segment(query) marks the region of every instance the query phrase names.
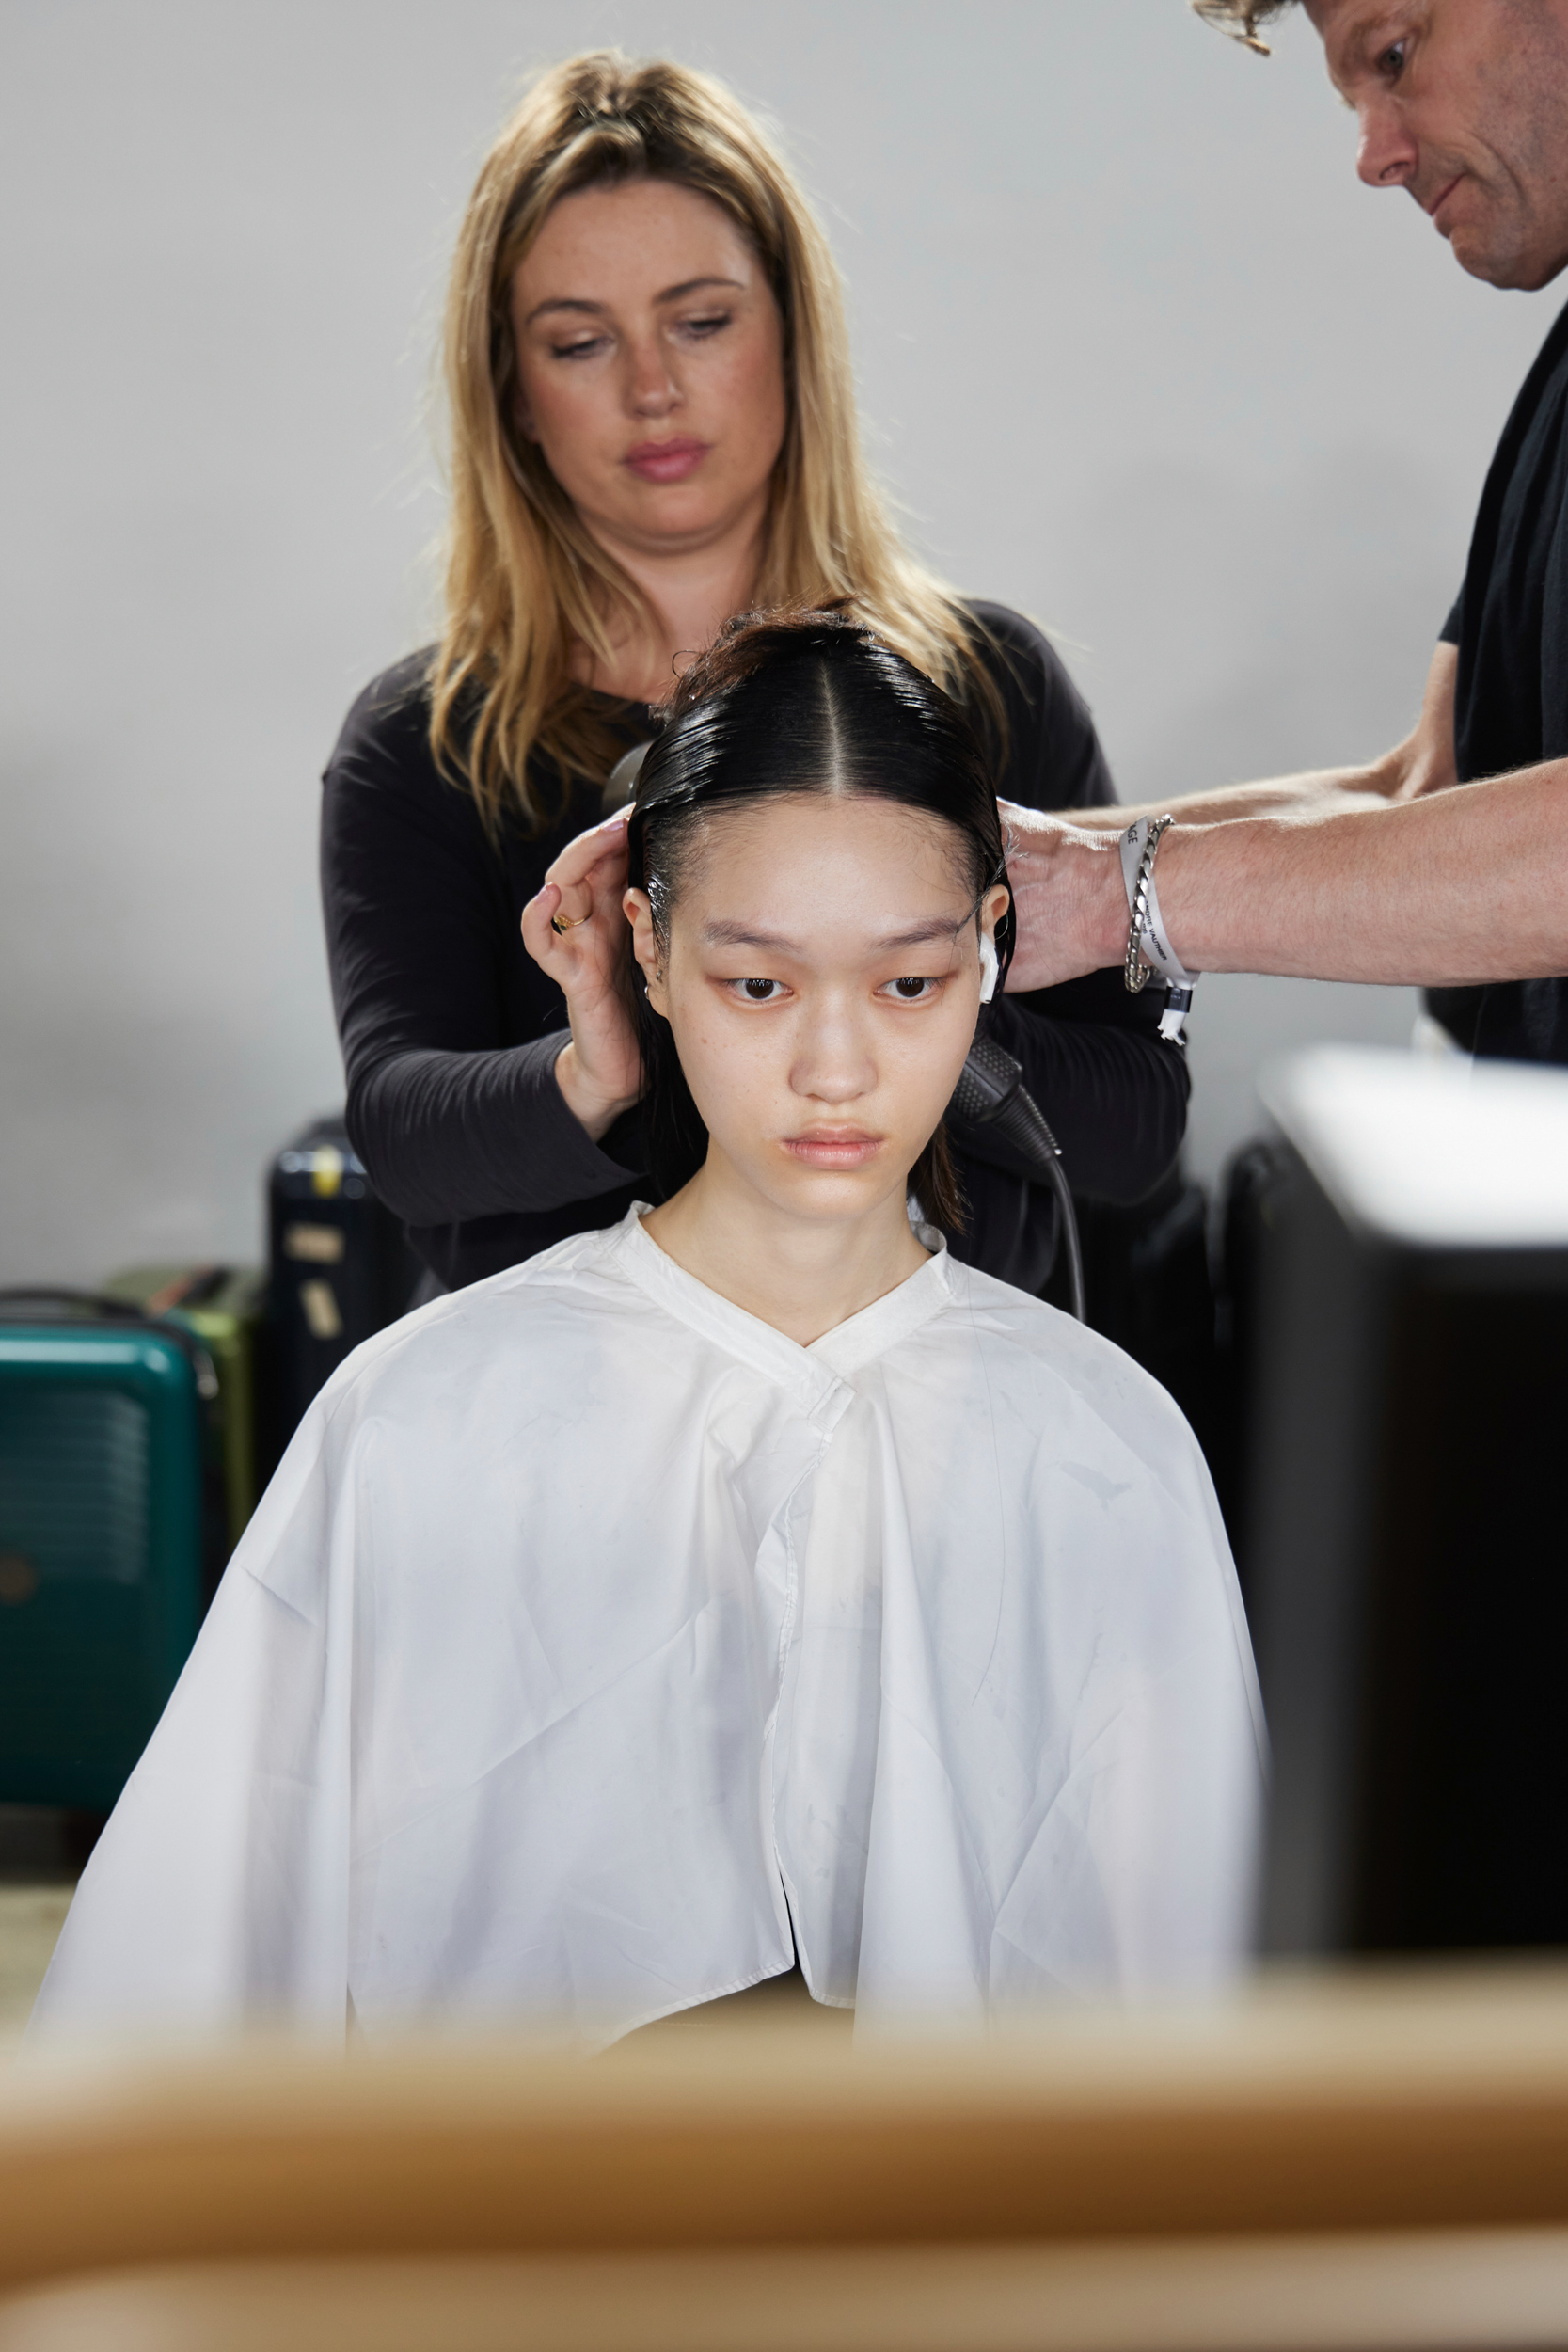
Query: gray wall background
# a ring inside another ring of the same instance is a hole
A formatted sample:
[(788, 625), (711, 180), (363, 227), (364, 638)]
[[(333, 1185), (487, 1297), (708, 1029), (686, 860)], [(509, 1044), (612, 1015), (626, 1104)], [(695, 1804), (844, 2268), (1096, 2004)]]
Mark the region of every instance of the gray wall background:
[[(1490, 446), (1553, 307), (1468, 281), (1408, 201), (1358, 187), (1352, 122), (1331, 96), (1309, 26), (1289, 23), (1265, 64), (1205, 31), (1177, 0), (798, 0), (788, 9), (758, 0), (0, 0), (0, 1279), (90, 1279), (138, 1257), (259, 1254), (261, 1168), (295, 1122), (341, 1097), (314, 888), (317, 777), (345, 707), (366, 677), (429, 634), (440, 489), (421, 411), (446, 258), (476, 162), (529, 68), (598, 41), (672, 54), (720, 72), (780, 122), (847, 273), (870, 446), (917, 542), (962, 587), (1018, 604), (1053, 627), (1097, 712), (1125, 798), (1372, 754), (1405, 732), (1455, 583)], [(1274, 1044), (1308, 1036), (1405, 1038), (1415, 1007), (1407, 993), (1211, 977), (1199, 993), (1191, 1160), (1208, 1173), (1255, 1120), (1254, 1070)]]

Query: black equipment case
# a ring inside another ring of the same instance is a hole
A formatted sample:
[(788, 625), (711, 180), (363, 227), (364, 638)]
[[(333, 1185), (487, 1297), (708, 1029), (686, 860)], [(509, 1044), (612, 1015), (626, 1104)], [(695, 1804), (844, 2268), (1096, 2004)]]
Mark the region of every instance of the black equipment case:
[(277, 1154), (268, 1178), (269, 1295), (274, 1413), (268, 1473), (315, 1394), (353, 1348), (406, 1311), (422, 1273), (397, 1219), (375, 1195), (339, 1115), (317, 1119)]

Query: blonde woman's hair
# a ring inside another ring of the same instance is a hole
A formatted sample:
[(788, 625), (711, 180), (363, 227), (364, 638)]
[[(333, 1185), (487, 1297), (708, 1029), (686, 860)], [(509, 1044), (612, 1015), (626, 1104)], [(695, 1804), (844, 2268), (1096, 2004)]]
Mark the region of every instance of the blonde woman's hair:
[(553, 763), (564, 783), (604, 776), (626, 742), (573, 674), (573, 654), (610, 662), (613, 622), (647, 623), (647, 604), (626, 573), (594, 539), (514, 414), (517, 364), (509, 301), (512, 279), (556, 200), (586, 186), (649, 177), (688, 187), (721, 206), (761, 259), (781, 313), (788, 424), (773, 478), (762, 569), (748, 600), (758, 607), (846, 602), (890, 644), (947, 690), (1001, 721), (1000, 697), (974, 654), (978, 624), (902, 548), (864, 467), (858, 436), (840, 278), (823, 233), (779, 152), (733, 95), (714, 78), (662, 61), (637, 65), (615, 52), (594, 52), (545, 72), (505, 126), (483, 164), (459, 234), (448, 301), (445, 344), (452, 491), (443, 628), (431, 679), (430, 743), (442, 772), (468, 785), (493, 834), (508, 811), (535, 831), (562, 812), (544, 804), (528, 763), (535, 753)]

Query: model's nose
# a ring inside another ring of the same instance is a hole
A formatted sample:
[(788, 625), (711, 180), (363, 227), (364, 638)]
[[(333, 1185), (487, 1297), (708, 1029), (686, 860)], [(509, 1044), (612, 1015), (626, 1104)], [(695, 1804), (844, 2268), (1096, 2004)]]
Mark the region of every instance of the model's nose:
[(849, 1103), (869, 1090), (877, 1083), (874, 1059), (857, 1024), (842, 1007), (824, 1008), (800, 1037), (791, 1073), (792, 1091), (833, 1106)]
[(1381, 98), (1364, 103), (1359, 109), (1360, 130), (1357, 156), (1357, 174), (1370, 187), (1402, 186), (1414, 179), (1418, 160), (1418, 145), (1405, 129), (1399, 108), (1390, 100)]

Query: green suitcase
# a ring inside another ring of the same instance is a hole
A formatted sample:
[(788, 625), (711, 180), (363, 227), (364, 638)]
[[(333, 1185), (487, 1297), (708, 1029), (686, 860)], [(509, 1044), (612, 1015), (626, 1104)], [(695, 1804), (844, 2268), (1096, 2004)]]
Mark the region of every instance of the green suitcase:
[(125, 1270), (102, 1286), (105, 1295), (136, 1307), (144, 1315), (187, 1328), (208, 1350), (216, 1374), (215, 1430), (221, 1453), (228, 1551), (237, 1543), (259, 1500), (262, 1478), (258, 1433), (261, 1369), (259, 1359), (266, 1304), (266, 1278), (260, 1270), (213, 1266), (151, 1265)]
[(143, 1324), (131, 1310), (117, 1319), (112, 1302), (45, 1321), (40, 1301), (0, 1300), (0, 1801), (107, 1812), (149, 1739), (194, 1641), (204, 1605), (204, 1392), (217, 1386), (206, 1350), (186, 1332)]

